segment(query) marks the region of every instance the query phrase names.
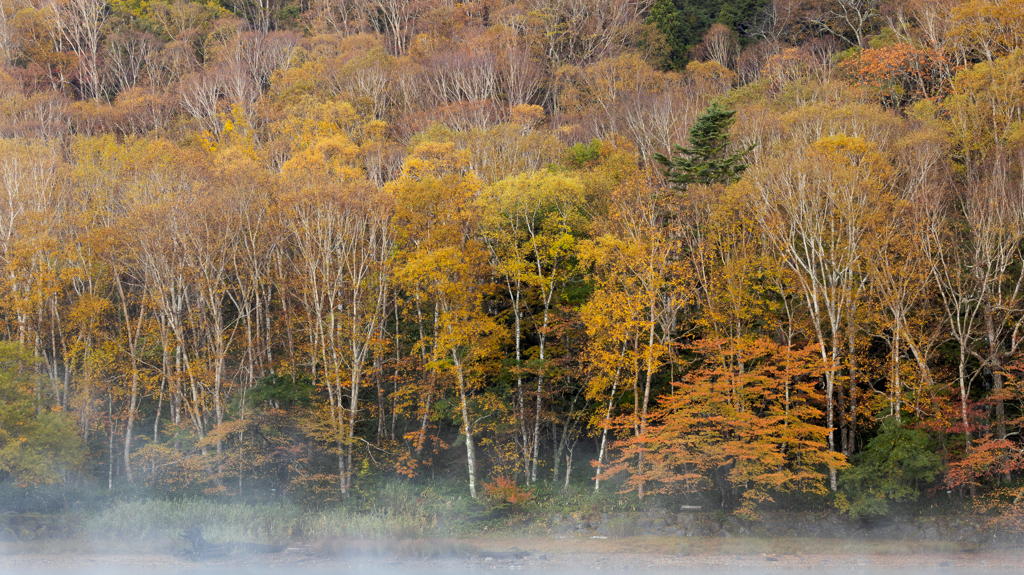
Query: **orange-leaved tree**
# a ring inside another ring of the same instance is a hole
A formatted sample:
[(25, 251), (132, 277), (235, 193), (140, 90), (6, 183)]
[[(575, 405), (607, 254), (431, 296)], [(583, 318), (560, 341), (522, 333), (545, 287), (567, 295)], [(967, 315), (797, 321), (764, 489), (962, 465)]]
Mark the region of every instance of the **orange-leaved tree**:
[(894, 44), (887, 46), (864, 50), (854, 57), (844, 60), (839, 66), (840, 75), (861, 86), (866, 86), (879, 103), (888, 108), (899, 108), (923, 99), (942, 99), (950, 93), (950, 82), (956, 68), (942, 51), (905, 44)]
[[(825, 368), (814, 344), (802, 349), (778, 345), (766, 339), (724, 338), (697, 340), (688, 347), (697, 356), (696, 367), (674, 384), (675, 392), (660, 399), (647, 432), (627, 442), (618, 468), (630, 461), (630, 453), (643, 449), (647, 454), (645, 466), (627, 480), (626, 489), (646, 484), (651, 492), (676, 492), (718, 487), (726, 505), (737, 505), (742, 514), (753, 515), (759, 503), (773, 501), (773, 495), (786, 492), (826, 493), (827, 470), (845, 467), (845, 456), (829, 449), (820, 396), (814, 388)], [(739, 492), (739, 500), (731, 500), (732, 494)]]

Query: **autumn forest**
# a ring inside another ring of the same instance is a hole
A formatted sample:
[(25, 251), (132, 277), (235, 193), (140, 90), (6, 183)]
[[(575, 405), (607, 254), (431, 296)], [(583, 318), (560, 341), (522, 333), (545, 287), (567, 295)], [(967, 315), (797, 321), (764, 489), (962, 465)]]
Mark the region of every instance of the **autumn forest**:
[(684, 501), (749, 514), (790, 505), (822, 506), (861, 516), (886, 513), (890, 506), (935, 497), (1024, 513), (1024, 387), (1024, 1), (1008, 0), (211, 0), (1, 0), (0, 22), (0, 480), (19, 488), (87, 482), (169, 496), (286, 498), (311, 504), (347, 501), (386, 481), (446, 480), (470, 496), (529, 497), (535, 485)]

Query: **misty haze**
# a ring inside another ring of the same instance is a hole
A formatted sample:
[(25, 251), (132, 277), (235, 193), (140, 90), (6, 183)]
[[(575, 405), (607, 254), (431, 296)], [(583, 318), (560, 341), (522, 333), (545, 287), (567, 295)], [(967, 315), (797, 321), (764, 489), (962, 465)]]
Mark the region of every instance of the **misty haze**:
[(1022, 569), (1024, 557), (1024, 0), (0, 0), (0, 573), (421, 574), (501, 571), (703, 573), (970, 573)]

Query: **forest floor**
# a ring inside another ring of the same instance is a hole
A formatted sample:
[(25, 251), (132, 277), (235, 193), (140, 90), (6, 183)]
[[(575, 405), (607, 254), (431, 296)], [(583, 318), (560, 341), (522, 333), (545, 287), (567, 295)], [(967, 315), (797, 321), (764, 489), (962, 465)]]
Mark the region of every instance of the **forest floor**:
[[(292, 547), (281, 553), (266, 555), (232, 555), (225, 558), (195, 560), (181, 548), (159, 551), (150, 546), (132, 549), (97, 546), (92, 549), (80, 547), (0, 547), (0, 573), (153, 573), (269, 574), (284, 573), (362, 573), (371, 574), (480, 573), (490, 571), (538, 571), (564, 574), (597, 571), (619, 571), (737, 573), (790, 572), (823, 573), (924, 573), (933, 574), (1020, 571), (1024, 561), (1024, 549), (1011, 547), (963, 551), (953, 544), (870, 540), (853, 541), (809, 538), (777, 539), (739, 538), (724, 540), (696, 538), (692, 540), (655, 537), (592, 539), (543, 537), (519, 538), (493, 537), (441, 541), (393, 542), (389, 551), (380, 551), (379, 542), (348, 541), (342, 549), (338, 543)], [(444, 556), (458, 547), (458, 555)]]

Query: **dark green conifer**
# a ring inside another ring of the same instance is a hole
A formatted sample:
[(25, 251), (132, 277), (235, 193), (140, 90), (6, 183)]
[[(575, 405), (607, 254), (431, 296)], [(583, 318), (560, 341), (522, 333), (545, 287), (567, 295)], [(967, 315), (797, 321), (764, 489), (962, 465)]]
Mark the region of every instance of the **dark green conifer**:
[(724, 109), (715, 102), (696, 120), (689, 133), (690, 147), (686, 148), (674, 144), (672, 156), (668, 157), (662, 154), (655, 154), (654, 158), (665, 167), (664, 173), (673, 186), (679, 189), (685, 189), (688, 184), (729, 184), (738, 181), (748, 165), (741, 160), (752, 150), (754, 146), (733, 152), (729, 152), (730, 142), (728, 129), (734, 122), (735, 110)]
[(659, 67), (666, 70), (682, 70), (686, 66), (689, 48), (686, 44), (686, 39), (681, 15), (672, 0), (656, 0), (646, 20), (648, 24), (653, 25), (665, 38), (665, 53), (661, 55), (661, 62)]

